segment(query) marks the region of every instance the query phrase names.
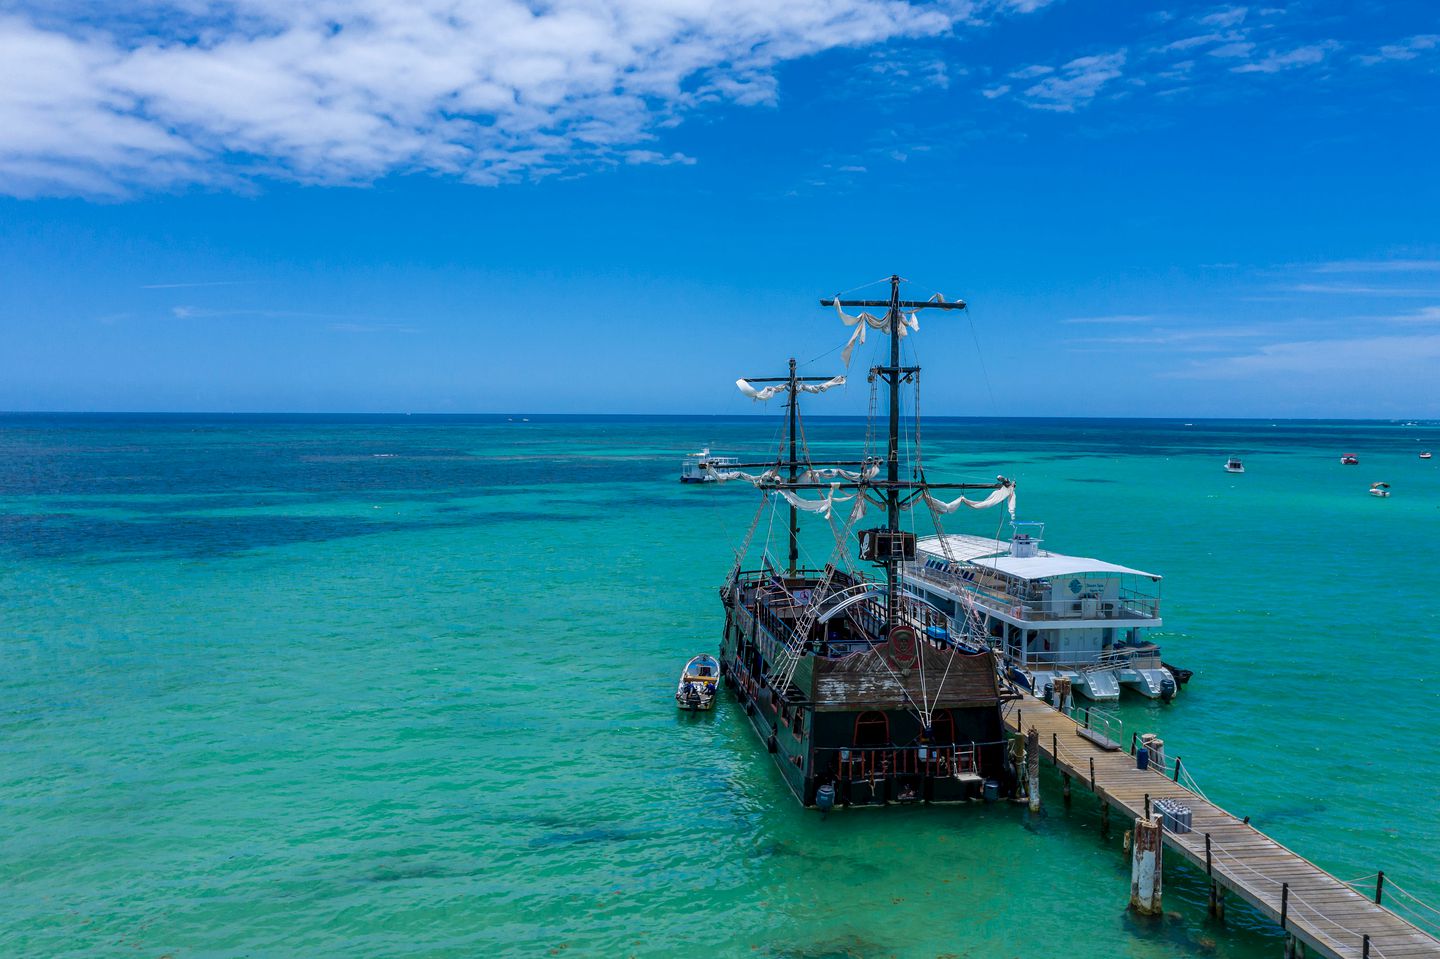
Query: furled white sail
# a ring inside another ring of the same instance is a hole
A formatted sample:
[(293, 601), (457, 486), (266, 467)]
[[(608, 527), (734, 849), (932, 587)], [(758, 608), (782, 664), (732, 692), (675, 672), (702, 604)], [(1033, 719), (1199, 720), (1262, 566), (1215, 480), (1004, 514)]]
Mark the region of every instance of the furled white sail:
[(788, 490), (782, 489), (776, 491), (789, 503), (796, 508), (804, 511), (822, 515), (826, 519), (830, 518), (834, 505), (852, 499), (854, 495), (838, 496), (838, 484), (832, 484), (830, 492), (823, 498), (819, 500), (811, 500), (802, 498)]
[(707, 476), (717, 482), (728, 482), (736, 480), (742, 480), (758, 487), (770, 486), (780, 481), (779, 475), (774, 469), (767, 470), (761, 474), (752, 474), (737, 470), (721, 471), (707, 464), (704, 470)]
[(927, 492), (923, 494), (923, 498), (932, 509), (941, 514), (950, 514), (963, 507), (979, 510), (989, 508), (1008, 501), (1008, 509), (1011, 519), (1014, 520), (1016, 509), (1016, 492), (1013, 484), (1008, 484), (996, 490), (983, 500), (975, 501), (962, 496), (948, 502), (936, 499)]
[(736, 385), (739, 390), (754, 401), (766, 401), (778, 394), (787, 390), (787, 384), (778, 384), (758, 389), (754, 387), (743, 379), (737, 379)]
[(805, 471), (801, 476), (801, 481), (809, 483), (827, 482), (840, 478), (854, 482), (868, 481), (878, 475), (879, 469), (878, 463), (872, 463), (859, 472), (835, 468), (813, 468)]
[[(788, 391), (789, 387), (788, 383), (780, 383), (757, 389), (744, 379), (738, 379), (736, 383), (737, 387), (741, 392), (756, 402), (767, 401), (780, 393)], [(831, 388), (844, 385), (846, 381), (845, 376), (839, 375), (825, 382), (816, 384), (798, 384), (800, 391), (815, 394), (821, 393)]]
[(801, 391), (806, 393), (817, 394), (822, 393), (829, 389), (839, 386), (843, 386), (846, 382), (846, 377), (843, 375), (837, 375), (829, 380), (818, 384), (798, 384)]
[[(866, 342), (866, 328), (885, 334), (891, 333), (889, 315), (878, 316), (865, 312), (853, 316), (845, 313), (837, 296), (833, 301), (837, 314), (845, 325), (856, 327), (842, 352), (842, 360), (848, 367), (855, 346)], [(900, 313), (899, 318), (899, 335), (902, 339), (911, 332), (919, 332), (918, 310), (908, 314)], [(929, 298), (931, 302), (945, 302), (944, 297), (938, 293)]]

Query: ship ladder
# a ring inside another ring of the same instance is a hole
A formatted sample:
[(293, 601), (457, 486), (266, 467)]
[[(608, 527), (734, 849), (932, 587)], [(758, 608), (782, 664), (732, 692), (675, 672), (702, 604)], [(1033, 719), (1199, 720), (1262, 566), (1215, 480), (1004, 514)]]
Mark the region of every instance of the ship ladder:
[(804, 654), (809, 634), (820, 614), (820, 607), (830, 590), (836, 570), (834, 564), (827, 564), (820, 581), (811, 592), (811, 601), (795, 627), (790, 639), (780, 649), (771, 667), (768, 677), (772, 686), (781, 697), (785, 696), (799, 662)]

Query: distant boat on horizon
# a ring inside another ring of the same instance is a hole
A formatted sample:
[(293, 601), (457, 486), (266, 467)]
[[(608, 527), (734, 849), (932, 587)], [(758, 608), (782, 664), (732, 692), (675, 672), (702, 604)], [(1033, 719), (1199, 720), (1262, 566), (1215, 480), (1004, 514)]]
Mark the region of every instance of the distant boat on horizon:
[(1340, 463), (1343, 465), (1358, 465), (1359, 461), (1358, 455), (1351, 453), (1345, 453), (1340, 458)]

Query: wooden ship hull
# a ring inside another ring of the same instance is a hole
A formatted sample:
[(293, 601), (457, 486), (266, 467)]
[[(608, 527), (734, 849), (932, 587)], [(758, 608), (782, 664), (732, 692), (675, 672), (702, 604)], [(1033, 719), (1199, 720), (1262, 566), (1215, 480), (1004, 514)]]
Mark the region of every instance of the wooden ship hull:
[[(893, 629), (883, 640), (885, 605), (868, 599), (850, 607), (845, 616), (809, 625), (806, 655), (799, 658), (783, 691), (777, 688), (773, 665), (784, 658), (784, 640), (807, 621), (791, 597), (805, 597), (823, 581), (822, 573), (778, 576), (771, 572), (741, 572), (721, 591), (727, 617), (720, 655), (722, 674), (757, 735), (772, 754), (786, 784), (803, 805), (814, 806), (819, 787), (833, 783), (837, 805), (876, 805), (894, 802), (958, 802), (981, 798), (988, 780), (998, 794), (1010, 795), (1014, 775), (1007, 767), (1000, 706), (1002, 699), (992, 654), (987, 648), (970, 651), (928, 636), (921, 621)], [(838, 593), (859, 582), (835, 572), (833, 587)]]

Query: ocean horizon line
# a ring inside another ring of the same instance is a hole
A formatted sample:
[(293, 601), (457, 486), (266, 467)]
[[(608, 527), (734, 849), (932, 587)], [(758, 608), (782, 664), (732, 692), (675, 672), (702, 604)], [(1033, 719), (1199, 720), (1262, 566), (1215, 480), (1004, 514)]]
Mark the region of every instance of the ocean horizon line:
[[(583, 420), (732, 421), (740, 422), (777, 416), (777, 409), (741, 413), (530, 412), (524, 411), (489, 412), (389, 411), (234, 411), (136, 410), (114, 411), (84, 410), (0, 410), (0, 420), (59, 418), (96, 419), (211, 419), (293, 421), (344, 420), (397, 420), (416, 419), (439, 420), (535, 420), (566, 421)], [(1440, 426), (1440, 417), (1258, 416), (1174, 415), (1164, 416), (1074, 415), (1055, 414), (1018, 416), (925, 414), (924, 420), (951, 422), (1042, 422), (1059, 421), (1092, 422), (1176, 423), (1184, 426), (1202, 423), (1357, 423), (1405, 426)], [(866, 421), (867, 415), (806, 413), (805, 419), (841, 422)]]

